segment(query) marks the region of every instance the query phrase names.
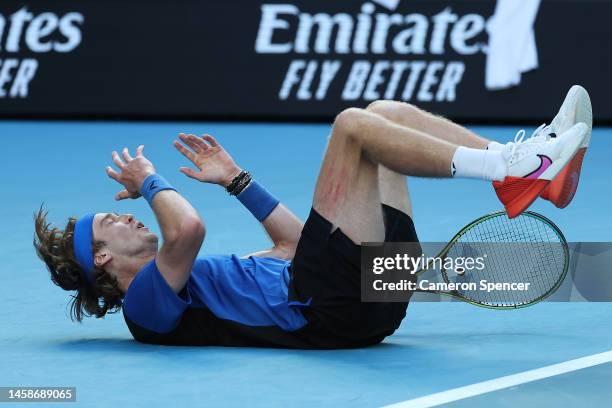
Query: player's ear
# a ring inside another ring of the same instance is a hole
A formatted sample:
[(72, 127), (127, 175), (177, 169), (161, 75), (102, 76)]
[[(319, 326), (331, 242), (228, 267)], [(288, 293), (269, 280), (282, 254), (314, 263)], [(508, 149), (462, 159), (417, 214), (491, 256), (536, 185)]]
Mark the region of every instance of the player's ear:
[(110, 252), (107, 248), (103, 248), (99, 250), (94, 254), (94, 263), (97, 268), (104, 268), (105, 265), (112, 260), (112, 256)]

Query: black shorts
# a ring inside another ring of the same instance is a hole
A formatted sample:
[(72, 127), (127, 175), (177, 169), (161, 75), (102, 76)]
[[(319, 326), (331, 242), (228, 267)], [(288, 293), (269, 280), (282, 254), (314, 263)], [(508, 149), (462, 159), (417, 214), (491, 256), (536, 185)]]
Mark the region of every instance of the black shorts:
[[(290, 267), (289, 300), (304, 303), (310, 301), (310, 306), (303, 309), (302, 313), (308, 322), (308, 327), (304, 332), (314, 347), (334, 348), (343, 347), (359, 347), (379, 343), (397, 329), (406, 314), (407, 302), (388, 303), (376, 302), (361, 302), (361, 247), (355, 243), (338, 228), (332, 233), (332, 224), (313, 209), (312, 209), (303, 229), (293, 261)], [(419, 242), (412, 219), (407, 214), (388, 206), (382, 205), (385, 227), (385, 242)]]

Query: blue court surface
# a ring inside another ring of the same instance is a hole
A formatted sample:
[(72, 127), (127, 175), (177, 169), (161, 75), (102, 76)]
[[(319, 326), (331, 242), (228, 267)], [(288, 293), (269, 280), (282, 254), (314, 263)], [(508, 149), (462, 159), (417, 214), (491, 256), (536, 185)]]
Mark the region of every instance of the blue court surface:
[[(612, 303), (543, 303), (516, 311), (491, 311), (456, 302), (412, 303), (401, 328), (382, 344), (364, 349), (329, 351), (204, 347), (175, 347), (144, 345), (133, 341), (120, 314), (72, 324), (66, 307), (70, 294), (52, 285), (43, 263), (37, 259), (32, 245), (33, 231), (32, 213), (44, 202), (52, 221), (62, 229), (68, 216), (95, 211), (131, 213), (159, 233), (153, 214), (144, 200), (114, 202), (113, 197), (120, 187), (105, 175), (105, 167), (111, 163), (110, 151), (145, 143), (145, 154), (156, 167), (199, 211), (207, 226), (207, 236), (200, 254), (232, 252), (241, 255), (268, 247), (267, 235), (248, 212), (219, 187), (198, 183), (178, 172), (179, 166), (190, 165), (170, 144), (179, 131), (213, 134), (241, 166), (249, 170), (303, 220), (307, 216), (330, 125), (292, 124), (53, 122), (0, 121), (0, 135), (4, 151), (0, 166), (3, 182), (0, 216), (4, 224), (0, 238), (0, 386), (76, 386), (78, 407), (130, 406), (231, 407), (338, 407), (417, 406), (429, 396), (429, 405), (447, 403), (451, 406), (516, 407), (604, 406), (612, 401), (612, 358), (608, 352), (612, 349)], [(571, 205), (562, 211), (541, 200), (530, 208), (550, 218), (562, 229), (568, 241), (612, 241), (611, 185), (609, 165), (612, 158), (612, 129), (595, 129), (585, 163), (577, 196)], [(416, 228), (422, 241), (447, 241), (461, 227), (478, 216), (501, 208), (490, 184), (477, 181), (409, 179)], [(502, 142), (512, 139), (518, 127), (473, 127), (477, 132)], [(503, 377), (516, 375), (519, 381), (505, 387)], [(525, 381), (531, 369), (541, 374), (538, 378)], [(586, 362), (578, 359), (599, 354)], [(469, 385), (470, 394), (460, 390)]]

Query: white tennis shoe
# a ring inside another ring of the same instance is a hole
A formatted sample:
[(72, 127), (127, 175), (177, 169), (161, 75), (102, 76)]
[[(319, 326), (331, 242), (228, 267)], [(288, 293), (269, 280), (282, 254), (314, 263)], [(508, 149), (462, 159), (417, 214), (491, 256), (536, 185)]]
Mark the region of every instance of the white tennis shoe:
[(524, 129), (518, 132), (514, 142), (507, 144), (502, 150), (502, 154), (508, 165), (507, 177), (502, 181), (494, 181), (493, 185), (499, 199), (503, 203), (510, 218), (517, 216), (530, 206), (533, 201), (539, 196), (546, 187), (563, 169), (572, 159), (583, 143), (589, 128), (583, 123), (578, 123), (557, 137), (546, 137), (545, 133), (539, 132), (545, 136), (539, 134), (528, 139), (524, 139), (525, 134)]
[(541, 195), (542, 198), (550, 201), (556, 206), (560, 208), (566, 207), (572, 200), (576, 193), (580, 176), (583, 159), (591, 139), (592, 127), (592, 108), (590, 99), (587, 91), (582, 87), (578, 85), (573, 85), (569, 91), (558, 113), (552, 121), (550, 127), (553, 134), (559, 134), (564, 132), (569, 129), (577, 123), (584, 123), (587, 127), (587, 133), (577, 153), (570, 162), (545, 189)]
[(577, 123), (585, 123), (588, 127), (587, 137), (585, 139), (581, 148), (585, 148), (589, 145), (592, 129), (592, 109), (588, 92), (582, 87), (578, 85), (574, 85), (569, 90), (558, 112), (549, 125), (543, 124), (532, 133), (531, 137), (525, 140), (526, 143), (535, 143), (549, 140), (564, 132)]

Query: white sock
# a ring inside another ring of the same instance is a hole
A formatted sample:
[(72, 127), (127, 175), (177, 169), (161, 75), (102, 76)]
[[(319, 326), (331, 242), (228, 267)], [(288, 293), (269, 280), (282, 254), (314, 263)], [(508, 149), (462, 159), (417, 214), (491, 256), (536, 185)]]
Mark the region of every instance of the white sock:
[(505, 145), (497, 142), (495, 141), (493, 141), (489, 143), (486, 148), (487, 150), (500, 151), (505, 147)]
[(459, 146), (454, 154), (451, 166), (451, 173), (453, 177), (469, 178), (473, 178), (491, 181), (492, 180), (502, 181), (507, 175), (507, 163), (503, 156), (501, 151), (476, 149)]

